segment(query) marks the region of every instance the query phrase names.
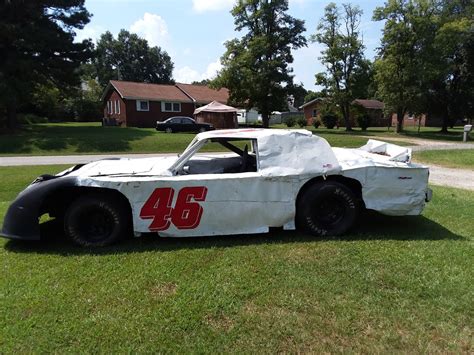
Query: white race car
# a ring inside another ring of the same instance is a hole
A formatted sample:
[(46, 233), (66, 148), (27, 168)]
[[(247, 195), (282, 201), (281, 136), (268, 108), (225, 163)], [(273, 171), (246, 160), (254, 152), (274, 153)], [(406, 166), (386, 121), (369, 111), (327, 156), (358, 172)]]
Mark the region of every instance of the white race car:
[[(361, 208), (372, 209), (388, 215), (419, 215), (427, 201), (431, 200), (431, 191), (428, 187), (429, 168), (411, 162), (411, 149), (373, 140), (358, 149), (331, 148), (327, 141), (305, 130), (238, 129), (213, 131), (198, 134), (183, 153), (176, 157), (158, 157), (138, 159), (107, 159), (73, 167), (56, 175), (42, 175), (22, 192), (8, 209), (1, 234), (8, 238), (35, 240), (40, 238), (39, 217), (45, 214), (55, 217), (64, 227), (65, 234), (78, 244), (85, 246), (101, 246), (108, 245), (127, 235), (154, 232), (165, 237), (183, 237), (259, 233), (268, 232), (270, 227), (282, 227), (289, 230), (297, 227), (315, 235), (339, 235), (348, 231), (354, 223)], [(201, 153), (204, 151), (223, 151), (227, 153)]]

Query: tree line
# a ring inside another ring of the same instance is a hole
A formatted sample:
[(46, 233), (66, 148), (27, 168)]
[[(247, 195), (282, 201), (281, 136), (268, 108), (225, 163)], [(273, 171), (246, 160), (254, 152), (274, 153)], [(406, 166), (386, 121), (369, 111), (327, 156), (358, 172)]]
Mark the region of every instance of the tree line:
[[(288, 15), (288, 0), (238, 0), (232, 11), (236, 31), (244, 33), (241, 37), (226, 42), (226, 50), (221, 59), (223, 68), (215, 79), (196, 83), (230, 89), (230, 103), (242, 107), (256, 107), (262, 115), (264, 127), (268, 125), (271, 112), (287, 110), (289, 96), (293, 97), (295, 107), (314, 97), (324, 97), (330, 108), (340, 116), (347, 130), (352, 130), (350, 118), (351, 102), (356, 98), (374, 98), (384, 102), (387, 112), (396, 112), (398, 119), (397, 131), (401, 132), (404, 114), (426, 113), (435, 110), (442, 113), (444, 132), (459, 118), (472, 118), (474, 109), (473, 65), (474, 61), (474, 4), (468, 0), (388, 0), (373, 12), (373, 21), (385, 21), (375, 61), (364, 57), (364, 45), (360, 28), (362, 9), (350, 3), (339, 6), (333, 3), (327, 5), (314, 33), (307, 39), (303, 34), (306, 30), (304, 21)], [(125, 30), (120, 31), (116, 39), (110, 32), (105, 32), (95, 44), (88, 40), (74, 42), (75, 31), (82, 29), (90, 20), (91, 15), (84, 6), (84, 0), (3, 0), (0, 5), (0, 124), (13, 128), (19, 123), (17, 113), (33, 113), (53, 119), (75, 118), (81, 120), (98, 119), (102, 116), (100, 96), (110, 79), (172, 84), (173, 63), (167, 52), (158, 47), (151, 47), (146, 40)], [(321, 44), (324, 48), (318, 59), (326, 70), (315, 74), (315, 83), (320, 88), (320, 92), (307, 92), (301, 84), (294, 83), (291, 65), (293, 61), (292, 51), (307, 46), (309, 42)]]

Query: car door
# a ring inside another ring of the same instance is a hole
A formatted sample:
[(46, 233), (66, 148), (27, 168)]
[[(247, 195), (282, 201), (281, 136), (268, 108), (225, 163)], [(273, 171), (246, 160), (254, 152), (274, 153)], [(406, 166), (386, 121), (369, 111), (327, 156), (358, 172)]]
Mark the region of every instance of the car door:
[(197, 131), (196, 128), (196, 126), (194, 122), (188, 118), (184, 117), (181, 118), (182, 131), (185, 132), (192, 132)]
[(174, 132), (181, 132), (182, 130), (181, 119), (179, 117), (175, 117), (170, 120), (170, 126)]
[[(256, 171), (238, 172), (211, 172), (164, 177), (150, 184), (142, 185), (142, 191), (147, 191), (142, 201), (135, 203), (134, 219), (135, 229), (142, 232), (156, 232), (163, 236), (183, 237), (196, 236), (260, 233), (267, 232), (269, 227), (293, 226), (295, 209), (294, 204), (293, 181), (291, 177), (264, 177), (258, 169), (258, 155), (257, 153)], [(211, 155), (202, 159), (203, 163), (217, 159)]]

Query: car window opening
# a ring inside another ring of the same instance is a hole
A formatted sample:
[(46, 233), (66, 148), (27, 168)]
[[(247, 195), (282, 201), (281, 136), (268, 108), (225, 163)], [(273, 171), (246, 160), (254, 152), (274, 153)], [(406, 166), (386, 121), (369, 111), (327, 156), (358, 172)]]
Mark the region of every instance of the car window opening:
[[(257, 143), (252, 140), (230, 139), (215, 138), (217, 139), (208, 139), (201, 149), (208, 151), (225, 151), (221, 154), (198, 154), (201, 152), (197, 151), (182, 168), (181, 175), (196, 174), (227, 174), (249, 172), (257, 172), (257, 162), (255, 148)], [(215, 148), (211, 146), (217, 146), (221, 148)]]

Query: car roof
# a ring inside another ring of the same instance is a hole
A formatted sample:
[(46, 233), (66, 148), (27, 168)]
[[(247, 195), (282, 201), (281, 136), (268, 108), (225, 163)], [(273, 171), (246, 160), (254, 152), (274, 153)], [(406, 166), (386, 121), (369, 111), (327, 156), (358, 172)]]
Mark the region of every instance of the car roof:
[(253, 128), (245, 128), (243, 129), (233, 129), (217, 130), (205, 132), (201, 133), (197, 135), (197, 139), (199, 140), (215, 138), (229, 138), (252, 139), (258, 139), (263, 137), (274, 136), (289, 136), (295, 134), (300, 134), (306, 136), (312, 136), (312, 132), (304, 129), (275, 129)]
[(166, 121), (173, 119), (182, 118), (190, 119), (194, 121), (194, 119), (190, 117), (186, 116), (174, 116), (172, 117), (171, 117), (165, 120)]

